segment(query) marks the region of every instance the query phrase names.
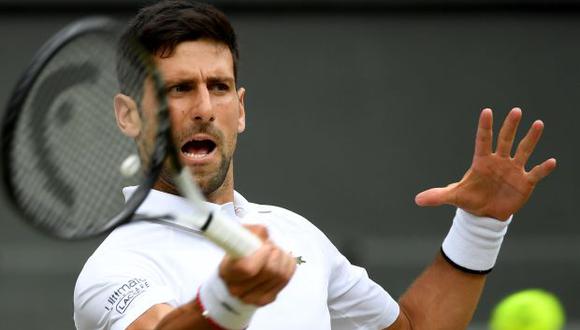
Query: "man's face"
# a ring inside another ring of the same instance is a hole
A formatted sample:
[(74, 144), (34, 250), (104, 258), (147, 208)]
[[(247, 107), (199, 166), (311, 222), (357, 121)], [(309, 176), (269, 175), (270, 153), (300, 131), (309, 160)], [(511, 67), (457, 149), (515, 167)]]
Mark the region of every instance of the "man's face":
[[(227, 186), (233, 188), (233, 169), (230, 163), (236, 146), (237, 134), (245, 130), (244, 89), (236, 90), (232, 54), (225, 44), (207, 40), (181, 42), (170, 57), (156, 57), (155, 62), (165, 84), (174, 138), (182, 164), (192, 170), (199, 186), (208, 198), (222, 190)], [(171, 181), (166, 170), (161, 177), (160, 189), (171, 190), (175, 188), (166, 186)], [(143, 106), (148, 103), (144, 99)]]

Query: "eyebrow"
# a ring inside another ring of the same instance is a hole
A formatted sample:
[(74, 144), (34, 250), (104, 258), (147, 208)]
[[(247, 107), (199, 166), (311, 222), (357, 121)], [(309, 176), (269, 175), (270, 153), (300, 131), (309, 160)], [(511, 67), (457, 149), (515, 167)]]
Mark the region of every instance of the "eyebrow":
[[(198, 82), (198, 79), (194, 79), (186, 78), (181, 79), (177, 78), (179, 79), (169, 79), (165, 81), (165, 86), (172, 86), (179, 85), (183, 84), (194, 85)], [(228, 83), (233, 84), (235, 80), (233, 77), (225, 76), (214, 76), (208, 78), (207, 81), (209, 83), (224, 82)]]
[(185, 84), (195, 84), (197, 80), (193, 79), (173, 79), (171, 80), (166, 80), (165, 82), (165, 86), (170, 87), (168, 86), (173, 86)]
[(227, 76), (215, 76), (207, 79), (208, 82), (212, 83), (221, 82), (232, 83), (234, 82), (234, 78)]

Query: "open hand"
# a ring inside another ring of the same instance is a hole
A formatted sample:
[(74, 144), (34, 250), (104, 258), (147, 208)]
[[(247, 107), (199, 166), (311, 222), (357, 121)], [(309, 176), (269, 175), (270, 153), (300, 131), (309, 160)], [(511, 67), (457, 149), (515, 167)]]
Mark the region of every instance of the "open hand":
[(506, 220), (523, 206), (529, 198), (537, 183), (552, 172), (556, 166), (556, 160), (551, 158), (534, 167), (529, 172), (524, 169), (528, 160), (541, 136), (544, 126), (543, 121), (537, 120), (533, 123), (525, 137), (521, 140), (512, 158), (511, 152), (518, 125), (523, 114), (519, 108), (513, 108), (507, 116), (500, 130), (497, 145), (496, 151), (492, 152), (493, 133), (492, 124), (492, 109), (485, 109), (481, 112), (476, 136), (475, 151), (471, 166), (460, 181), (451, 184), (446, 187), (429, 189), (418, 194), (415, 199), (416, 203), (420, 206), (436, 206), (444, 204), (453, 205), (475, 215), (489, 217), (501, 220)]

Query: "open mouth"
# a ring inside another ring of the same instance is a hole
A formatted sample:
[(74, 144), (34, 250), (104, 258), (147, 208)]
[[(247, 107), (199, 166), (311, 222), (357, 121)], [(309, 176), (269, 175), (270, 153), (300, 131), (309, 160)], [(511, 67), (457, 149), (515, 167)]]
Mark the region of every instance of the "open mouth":
[(210, 154), (215, 150), (216, 146), (215, 142), (211, 140), (207, 139), (201, 139), (199, 140), (192, 140), (187, 142), (181, 147), (181, 151), (185, 156), (190, 158), (199, 159), (204, 157)]

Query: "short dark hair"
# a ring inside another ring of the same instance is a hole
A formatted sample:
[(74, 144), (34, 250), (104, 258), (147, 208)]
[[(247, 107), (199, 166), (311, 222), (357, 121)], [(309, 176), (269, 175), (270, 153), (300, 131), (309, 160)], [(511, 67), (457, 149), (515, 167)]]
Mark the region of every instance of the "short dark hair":
[(121, 91), (130, 95), (135, 92), (129, 85), (132, 80), (130, 70), (123, 65), (127, 59), (131, 64), (131, 59), (123, 58), (126, 54), (123, 49), (133, 42), (138, 42), (146, 52), (152, 55), (158, 55), (162, 57), (171, 56), (178, 44), (185, 41), (192, 41), (206, 39), (225, 44), (230, 50), (233, 60), (234, 77), (237, 81), (237, 72), (239, 53), (236, 34), (233, 28), (225, 14), (213, 6), (189, 0), (164, 0), (150, 6), (142, 8), (138, 13), (129, 23), (120, 39), (120, 45), (119, 58), (117, 66), (118, 75)]

